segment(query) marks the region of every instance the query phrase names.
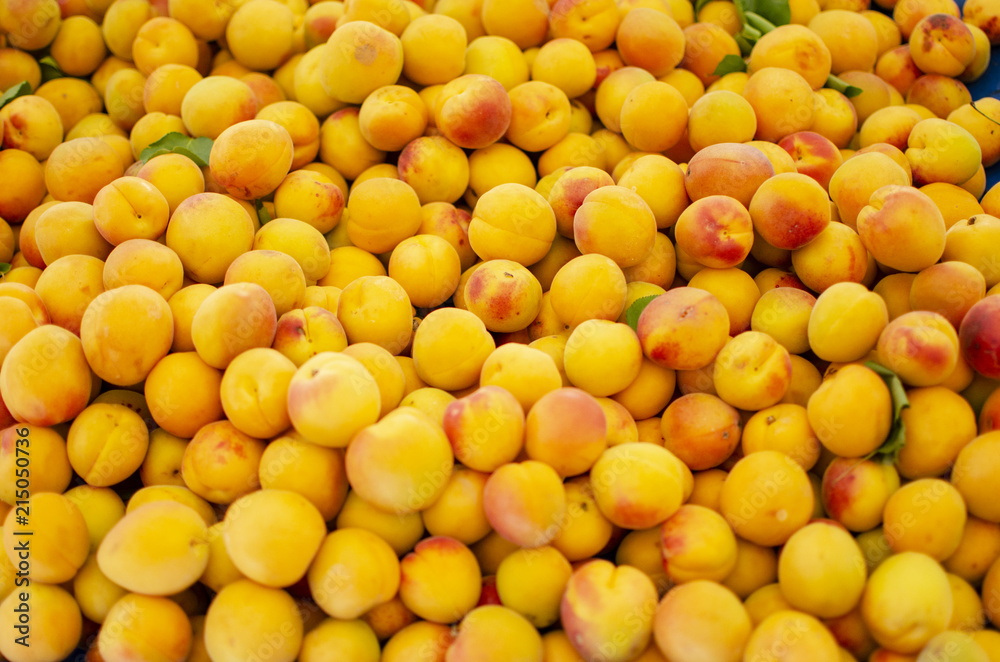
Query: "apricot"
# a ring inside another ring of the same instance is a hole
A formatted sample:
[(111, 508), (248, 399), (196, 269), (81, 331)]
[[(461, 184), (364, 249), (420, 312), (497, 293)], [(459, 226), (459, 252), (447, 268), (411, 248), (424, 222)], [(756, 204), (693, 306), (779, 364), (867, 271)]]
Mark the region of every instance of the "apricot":
[(737, 336), (726, 344), (716, 356), (713, 377), (717, 393), (721, 399), (738, 408), (753, 411), (777, 404), (784, 395), (791, 380), (791, 365), (788, 352), (767, 334), (750, 331)]
[(282, 662), (292, 662), (298, 654), (303, 641), (303, 620), (295, 600), (284, 591), (260, 585), (248, 579), (240, 579), (222, 588), (210, 603), (204, 622), (204, 646), (209, 659), (224, 662), (235, 662), (260, 651), (269, 651), (270, 659)]
[(210, 366), (195, 352), (178, 352), (163, 358), (149, 374), (145, 383), (145, 392), (153, 419), (170, 434), (189, 439), (204, 425), (223, 418), (223, 410), (219, 395), (222, 373)]
[[(875, 372), (864, 366), (852, 364), (842, 367), (832, 378), (821, 385), (809, 400), (808, 409), (810, 424), (823, 445), (838, 455), (846, 457), (860, 457), (866, 455), (880, 446), (888, 434), (891, 423), (891, 399), (885, 383)], [(863, 428), (856, 426), (861, 408), (869, 413)], [(864, 393), (864, 397), (852, 396), (851, 393), (857, 394)]]
[(457, 627), (457, 631), (443, 658), (447, 662), (464, 662), (475, 659), (484, 662), (497, 662), (510, 659), (522, 659), (526, 661), (538, 662), (542, 660), (543, 651), (541, 637), (529, 621), (514, 610), (504, 606), (493, 604), (477, 607), (466, 614)]
[[(36, 492), (28, 498), (19, 500), (23, 506), (20, 517), (11, 510), (4, 522), (3, 545), (10, 564), (18, 564), (22, 577), (29, 577), (31, 582), (63, 583), (72, 578), (84, 563), (88, 555), (89, 540), (86, 523), (77, 505), (61, 494), (48, 492)], [(32, 535), (30, 564), (24, 563), (24, 546), (19, 543), (28, 534)], [(25, 509), (36, 522), (31, 529), (23, 516)]]
[(973, 60), (976, 48), (972, 32), (956, 17), (946, 14), (928, 14), (914, 25), (909, 37), (911, 55), (916, 65), (926, 74), (938, 74), (955, 77), (962, 73)]
[(515, 459), (521, 450), (524, 440), (524, 414), (519, 403), (508, 391), (496, 386), (485, 386), (448, 405), (444, 413), (443, 428), (451, 444), (456, 460), (474, 470), (488, 472), (493, 471)]
[(559, 474), (547, 464), (532, 460), (507, 464), (493, 472), (486, 484), (483, 497), (486, 515), (493, 529), (503, 538), (522, 547), (531, 548), (540, 547), (550, 543), (558, 534), (566, 514), (566, 497)]
[[(14, 611), (20, 604), (31, 604), (31, 656), (39, 660), (60, 660), (72, 654), (79, 641), (82, 631), (82, 617), (79, 607), (71, 594), (61, 587), (37, 582), (32, 582), (20, 590), (10, 592), (1, 604), (5, 614), (0, 624), (0, 630), (4, 632), (3, 642), (0, 646), (0, 653), (9, 658), (21, 657), (25, 649), (15, 642), (21, 635), (17, 628), (21, 625)], [(58, 7), (53, 14), (58, 17)]]
[(661, 530), (664, 567), (671, 580), (678, 584), (699, 580), (722, 581), (735, 567), (737, 552), (736, 537), (726, 520), (717, 512), (704, 506), (684, 505), (662, 524)]
[(194, 492), (203, 498), (216, 503), (230, 503), (241, 496), (259, 487), (258, 472), (260, 461), (264, 448), (263, 442), (242, 433), (229, 422), (224, 420), (203, 425), (186, 446), (181, 465), (182, 476), (185, 484)]
[[(959, 491), (946, 481), (935, 478), (922, 478), (906, 484), (891, 495), (884, 510), (884, 528), (887, 541), (895, 552), (917, 551), (942, 561), (951, 555), (958, 547), (966, 519), (966, 508)], [(920, 508), (920, 518), (916, 518), (916, 508)], [(930, 538), (926, 532), (931, 530), (935, 532)]]
[[(943, 255), (945, 242), (943, 218), (932, 199), (917, 190), (901, 186), (889, 185), (876, 190), (872, 195), (868, 206), (859, 211), (858, 218), (858, 231), (862, 241), (878, 262), (902, 271), (918, 271), (936, 262)], [(913, 225), (918, 221), (902, 219), (918, 219), (922, 229), (919, 234), (913, 234)]]
[(720, 497), (720, 506), (722, 514), (740, 537), (757, 544), (768, 546), (783, 543), (811, 517), (815, 498), (809, 480), (801, 466), (790, 457), (778, 451), (760, 451), (746, 456), (736, 462), (726, 478)]
[[(678, 288), (659, 296), (645, 308), (639, 319), (637, 333), (645, 356), (659, 365), (676, 370), (693, 370), (710, 364), (728, 340), (729, 320), (725, 308), (713, 295), (695, 288)], [(680, 311), (690, 311), (683, 317), (679, 316)]]
[[(688, 121), (688, 139), (692, 148), (698, 151), (711, 145), (722, 143), (743, 143), (753, 139), (756, 131), (757, 120), (752, 106), (740, 95), (728, 90), (717, 90), (704, 94), (691, 106)], [(722, 30), (711, 24), (696, 24), (708, 26)]]
[(210, 160), (211, 175), (230, 194), (242, 200), (255, 200), (275, 191), (291, 167), (294, 146), (288, 131), (282, 126), (269, 120), (254, 119), (241, 122), (222, 131), (214, 140)]
[(743, 95), (753, 108), (757, 116), (756, 139), (775, 142), (797, 131), (806, 130), (812, 125), (815, 109), (815, 99), (808, 81), (795, 71), (773, 67), (766, 67), (757, 71), (748, 79)]
[[(97, 639), (97, 649), (104, 660), (123, 660), (134, 655), (141, 656), (154, 656), (160, 659), (179, 662), (186, 659), (191, 645), (192, 632), (188, 617), (177, 603), (167, 598), (130, 593), (120, 598), (107, 612)], [(156, 626), (147, 625), (154, 622)]]
[(28, 152), (39, 161), (44, 161), (62, 141), (63, 128), (61, 118), (53, 105), (45, 98), (33, 95), (17, 97), (0, 109), (0, 123), (3, 127), (3, 146)]
[(556, 365), (554, 357), (539, 349), (525, 346), (518, 342), (509, 342), (494, 350), (483, 364), (479, 380), (480, 386), (499, 386), (513, 394), (526, 413), (546, 394), (563, 386), (565, 371), (560, 363)]
[[(737, 662), (742, 659), (743, 650), (752, 630), (752, 625), (747, 611), (736, 596), (729, 590), (709, 581), (697, 580), (675, 587), (664, 596), (657, 607), (653, 624), (653, 632), (656, 644), (666, 658), (687, 662), (702, 658), (717, 660), (721, 662)], [(722, 621), (729, 625), (725, 629), (718, 627)]]
[[(328, 350), (315, 355), (300, 366), (289, 383), (287, 399), (288, 405), (288, 416), (298, 432), (311, 442), (330, 447), (345, 447), (350, 439), (359, 431), (378, 420), (381, 406), (381, 398), (376, 381), (360, 361), (352, 357)], [(330, 394), (345, 407), (345, 415), (338, 418), (338, 424), (334, 426), (327, 421)]]
[[(312, 503), (298, 493), (277, 489), (266, 489), (246, 495), (237, 500), (227, 512), (223, 533), (227, 553), (236, 568), (245, 576), (265, 586), (278, 587), (291, 585), (303, 577), (325, 537), (326, 531), (322, 516)], [(284, 532), (280, 537), (274, 532)]]
[(560, 610), (562, 624), (575, 649), (585, 656), (604, 655), (608, 660), (621, 661), (634, 659), (646, 648), (652, 637), (653, 623), (657, 593), (652, 581), (639, 569), (629, 566), (616, 567), (608, 561), (594, 560), (578, 568), (569, 579)]
[(945, 572), (932, 558), (917, 552), (901, 552), (888, 558), (872, 572), (861, 603), (863, 618), (872, 635), (879, 644), (904, 653), (914, 653), (947, 627), (952, 612), (953, 600)]
[[(123, 386), (138, 383), (144, 379), (156, 363), (169, 351), (173, 338), (173, 321), (170, 309), (163, 297), (144, 285), (125, 285), (98, 295), (88, 306), (81, 321), (81, 338), (87, 359), (96, 374), (106, 381)], [(133, 317), (136, 310), (143, 311), (143, 317), (125, 325), (114, 320), (124, 317)]]
[[(595, 85), (597, 74), (597, 65), (589, 48), (582, 42), (569, 38), (557, 38), (543, 43), (531, 67), (532, 80), (548, 83), (563, 91), (567, 98), (572, 99), (579, 97)], [(569, 76), (569, 70), (574, 73)]]
[(674, 229), (677, 246), (694, 260), (705, 267), (724, 269), (736, 266), (746, 258), (753, 242), (753, 223), (749, 212), (743, 205), (731, 197), (722, 195), (713, 195), (693, 201), (679, 216)]
[(952, 470), (951, 482), (963, 497), (971, 515), (990, 522), (1000, 522), (996, 505), (987, 498), (988, 490), (984, 490), (982, 480), (990, 481), (997, 473), (996, 461), (989, 455), (995, 448), (1000, 437), (996, 431), (990, 431), (974, 439), (959, 452)]
[[(468, 74), (447, 82), (438, 97), (433, 112), (435, 124), (444, 136), (459, 147), (477, 149), (491, 145), (504, 135), (510, 125), (512, 113), (511, 99), (498, 81), (482, 74)], [(489, 121), (470, 124), (468, 119), (470, 111)]]
[[(590, 469), (606, 447), (606, 416), (592, 396), (575, 388), (562, 388), (544, 395), (530, 410), (526, 419), (525, 436), (525, 451), (530, 459), (542, 461), (551, 466), (562, 476), (571, 476), (583, 473)], [(572, 420), (563, 417), (560, 412), (574, 411)]]
[(828, 515), (852, 531), (870, 531), (881, 523), (886, 501), (899, 488), (900, 482), (899, 474), (893, 465), (872, 460), (838, 458), (832, 461), (823, 474), (822, 497), (824, 508)]
[(241, 353), (227, 367), (220, 383), (221, 406), (229, 420), (241, 431), (258, 438), (272, 437), (288, 428), (290, 423), (287, 411), (287, 393), (290, 381), (296, 370), (297, 365), (274, 349), (254, 348)]
[[(841, 282), (830, 286), (817, 298), (809, 318), (808, 337), (811, 350), (826, 361), (849, 362), (861, 359), (874, 349), (884, 328), (888, 323), (888, 313), (884, 300), (879, 296), (858, 283)], [(849, 326), (853, 333), (845, 335), (843, 330)], [(844, 341), (844, 337), (851, 337), (849, 342)]]
[[(244, 82), (228, 76), (211, 75), (194, 83), (184, 96), (180, 111), (185, 126), (192, 137), (204, 136), (215, 140), (224, 130), (241, 122), (251, 120), (255, 117), (258, 107), (252, 89)], [(226, 100), (220, 103), (220, 99)]]
[(111, 146), (98, 138), (88, 137), (69, 139), (55, 147), (46, 161), (45, 170), (45, 186), (54, 199), (62, 201), (72, 201), (92, 203), (97, 193), (106, 185), (123, 175), (124, 171), (121, 159)]
[(730, 456), (740, 442), (741, 424), (737, 410), (716, 396), (705, 393), (690, 393), (673, 400), (663, 413), (660, 423), (664, 446), (693, 470), (699, 471), (718, 466)]
[[(982, 149), (974, 136), (960, 125), (940, 119), (925, 119), (915, 125), (909, 136), (906, 156), (913, 170), (914, 183), (920, 185), (935, 182), (945, 182), (960, 185), (967, 181), (975, 174), (982, 160)], [(942, 166), (943, 159), (950, 163), (946, 168)]]
[(400, 285), (388, 277), (382, 276), (363, 276), (346, 285), (340, 297), (337, 314), (350, 342), (373, 342), (397, 355), (409, 345), (413, 330), (412, 308), (407, 295)]
[(47, 426), (71, 420), (83, 410), (90, 398), (91, 380), (90, 369), (82, 343), (75, 335), (61, 327), (46, 325), (27, 332), (8, 352), (0, 370), (0, 393), (6, 406), (18, 419), (31, 424)]
[(565, 327), (572, 328), (589, 319), (616, 320), (624, 310), (627, 290), (624, 273), (610, 258), (596, 254), (572, 258), (558, 270), (552, 280), (548, 294), (553, 314)]
[(816, 303), (816, 298), (807, 292), (793, 287), (777, 287), (762, 294), (755, 304), (751, 315), (750, 326), (752, 330), (767, 333), (791, 354), (799, 354), (809, 349), (808, 324), (813, 309)]
[(438, 309), (427, 315), (414, 333), (412, 354), (418, 375), (429, 385), (448, 390), (458, 390), (473, 385), (478, 378), (485, 360), (495, 347), (495, 343), (482, 321), (471, 312), (457, 309)]
[(947, 319), (937, 313), (926, 311), (913, 311), (900, 316), (887, 325), (880, 336), (876, 349), (881, 363), (898, 374), (904, 382), (912, 386), (930, 386), (941, 384), (952, 372), (957, 364), (960, 344), (957, 334)]
[(429, 533), (434, 536), (446, 536), (468, 545), (480, 540), (490, 533), (491, 527), (485, 514), (483, 502), (483, 493), (488, 474), (459, 467), (451, 474), (448, 483), (440, 497), (427, 509), (421, 512), (421, 518)]
[(650, 444), (630, 444), (626, 443), (606, 449), (591, 468), (591, 482), (598, 505), (602, 513), (613, 523), (624, 528), (635, 529), (649, 528), (661, 523), (678, 509), (683, 501), (686, 468), (678, 458), (665, 448)]
[(0, 217), (11, 223), (23, 222), (31, 211), (38, 207), (46, 193), (46, 185), (44, 181), (44, 169), (32, 155), (24, 151), (15, 149), (4, 149), (0, 155), (0, 173), (6, 180), (18, 184), (5, 187), (0, 193)]
[(685, 176), (685, 189), (692, 202), (709, 196), (724, 195), (732, 197), (744, 207), (748, 207), (754, 195), (763, 182), (774, 175), (774, 168), (763, 152), (751, 146), (733, 143), (719, 143), (702, 149), (690, 159)]
[(773, 612), (759, 623), (748, 640), (744, 655), (749, 659), (773, 657), (776, 650), (781, 651), (785, 659), (807, 659), (826, 662), (834, 662), (841, 659), (836, 640), (823, 623), (811, 615), (787, 608), (783, 608)]
[(109, 579), (129, 590), (150, 595), (173, 595), (192, 585), (202, 574), (208, 561), (207, 528), (201, 516), (190, 507), (174, 501), (158, 501), (142, 506), (127, 514), (112, 527), (97, 549), (97, 562), (100, 569)]
[(548, 251), (556, 233), (556, 221), (552, 210), (545, 198), (522, 184), (508, 183), (491, 189), (480, 197), (475, 207), (468, 231), (470, 244), (477, 254), (485, 260), (496, 259), (509, 259), (528, 267), (542, 259)]
[(656, 152), (668, 150), (676, 145), (682, 138), (687, 125), (687, 102), (680, 92), (670, 84), (660, 81), (653, 81), (640, 84), (631, 90), (622, 103), (620, 114), (620, 128), (623, 135), (631, 146), (641, 151)]
[(34, 228), (34, 240), (39, 256), (46, 265), (64, 256), (78, 254), (91, 256), (105, 261), (111, 251), (111, 247), (98, 232), (94, 220), (94, 210), (90, 204), (79, 202), (62, 202), (44, 210), (37, 218)]
[[(16, 503), (18, 493), (30, 495), (43, 492), (62, 493), (69, 485), (72, 469), (67, 453), (65, 440), (56, 432), (50, 428), (22, 424), (9, 427), (0, 432), (0, 469), (4, 476), (0, 484), (0, 497), (8, 504)], [(24, 456), (16, 450), (28, 446), (31, 453), (30, 457), (46, 468), (46, 472), (32, 477), (27, 488), (18, 488), (18, 468), (17, 456)], [(22, 439), (28, 439), (27, 445)]]
[[(244, 351), (256, 347), (269, 347), (274, 339), (277, 322), (274, 304), (271, 297), (264, 288), (255, 283), (231, 283), (217, 289), (206, 297), (192, 318), (191, 327), (192, 340), (196, 350), (205, 363), (219, 369), (225, 369), (234, 358)], [(241, 320), (236, 325), (232, 320)]]
[[(836, 524), (825, 522), (816, 522), (807, 525), (791, 536), (782, 549), (779, 559), (778, 578), (784, 597), (796, 608), (820, 618), (835, 618), (845, 615), (853, 609), (861, 599), (865, 586), (867, 571), (861, 550), (848, 532)], [(822, 573), (814, 573), (817, 563), (824, 569)], [(830, 583), (838, 588), (833, 590)]]
[(252, 248), (254, 232), (254, 225), (247, 211), (234, 200), (218, 193), (199, 193), (189, 197), (179, 204), (172, 214), (166, 235), (166, 243), (180, 258), (187, 275), (197, 282), (221, 283), (229, 266), (239, 256)]
[[(400, 596), (404, 604), (418, 616), (432, 622), (449, 623), (459, 620), (476, 606), (481, 590), (481, 574), (477, 560), (468, 547), (454, 539), (445, 537), (431, 537), (421, 541), (400, 563), (401, 580), (400, 587)], [(448, 577), (447, 582), (442, 582), (441, 577)]]
[(498, 259), (485, 261), (468, 279), (465, 284), (464, 297), (468, 310), (481, 319), (488, 330), (496, 332), (511, 332), (523, 330), (536, 318), (541, 308), (542, 288), (535, 276), (523, 266), (511, 260)]
[(137, 177), (122, 177), (112, 182), (100, 190), (95, 197), (93, 208), (95, 226), (105, 240), (116, 246), (130, 239), (141, 239), (154, 240), (161, 236), (166, 229), (169, 216), (169, 206), (167, 200), (153, 184)]
[[(637, 377), (642, 360), (642, 350), (637, 337), (627, 325), (605, 320), (587, 320), (576, 327), (567, 340), (564, 357), (565, 372), (571, 383), (596, 396), (607, 396), (624, 389)], [(608, 370), (611, 365), (615, 366), (615, 370)]]
[[(454, 459), (447, 437), (430, 417), (417, 410), (407, 407), (390, 412), (378, 423), (365, 428), (352, 439), (345, 457), (348, 480), (361, 497), (388, 512), (404, 514), (422, 510), (434, 502), (441, 494), (451, 473)], [(401, 428), (407, 429), (407, 447), (413, 455), (404, 466), (391, 463), (373, 463), (371, 457), (384, 457), (386, 453), (396, 455), (402, 438), (399, 434)]]

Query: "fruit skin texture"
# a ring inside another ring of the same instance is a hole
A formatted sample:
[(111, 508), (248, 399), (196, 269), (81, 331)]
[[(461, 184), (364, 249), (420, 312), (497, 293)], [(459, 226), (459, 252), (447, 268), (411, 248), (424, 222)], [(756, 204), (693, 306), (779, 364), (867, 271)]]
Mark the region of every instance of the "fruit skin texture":
[[(71, 593), (58, 586), (33, 582), (28, 586), (10, 592), (1, 604), (0, 631), (3, 635), (0, 641), (0, 653), (9, 659), (25, 659), (57, 662), (70, 655), (79, 641), (82, 628), (82, 617), (79, 608)], [(15, 642), (21, 635), (18, 630), (19, 620), (15, 609), (25, 603), (30, 604), (31, 615), (30, 646), (31, 657), (23, 657), (25, 648)]]
[[(836, 640), (823, 623), (811, 615), (787, 609), (779, 609), (762, 620), (748, 639), (744, 660), (808, 660), (812, 662), (836, 662), (841, 659), (839, 654)], [(774, 655), (775, 650), (784, 652), (781, 658)]]
[(790, 536), (808, 521), (812, 515), (815, 497), (809, 479), (801, 466), (788, 456), (778, 451), (758, 451), (739, 460), (729, 473), (722, 487), (720, 506), (722, 514), (740, 537), (762, 546), (774, 546), (786, 542)]
[[(529, 621), (512, 609), (494, 604), (477, 607), (469, 612), (459, 623), (453, 640), (444, 655), (438, 658), (444, 662), (506, 662), (510, 660), (523, 660), (527, 662), (542, 662), (543, 651), (541, 637)], [(424, 646), (421, 651), (434, 650)]]
[(628, 565), (616, 566), (608, 561), (596, 560), (587, 563), (576, 570), (570, 579), (563, 597), (560, 612), (562, 624), (574, 647), (586, 659), (605, 659), (609, 662), (626, 662), (633, 659), (646, 648), (651, 638), (657, 598), (656, 588), (648, 576), (640, 570)]
[(298, 606), (291, 596), (279, 589), (265, 587), (246, 579), (242, 579), (226, 586), (212, 600), (205, 618), (204, 631), (205, 646), (211, 660), (222, 662), (236, 662), (246, 659), (246, 651), (273, 650), (271, 660), (279, 662), (293, 662), (300, 648), (303, 636), (303, 623)]
[(988, 296), (973, 305), (966, 314), (959, 328), (959, 340), (963, 355), (972, 367), (982, 376), (994, 379), (1000, 378), (1000, 329), (1000, 297)]
[(188, 506), (172, 501), (162, 501), (147, 504), (125, 515), (106, 535), (97, 551), (97, 561), (101, 571), (113, 581), (127, 589), (150, 595), (172, 595), (184, 590), (196, 582), (203, 572), (208, 562), (207, 526), (201, 516)]
[(654, 635), (658, 648), (667, 658), (682, 661), (694, 661), (738, 662), (743, 659), (743, 650), (752, 630), (752, 625), (748, 612), (734, 593), (712, 581), (698, 580), (672, 588), (659, 603), (654, 619)]
[(386, 541), (370, 531), (350, 527), (340, 528), (329, 534), (323, 542), (307, 573), (307, 580), (312, 595), (324, 612), (335, 618), (347, 620), (357, 618), (375, 606), (389, 600), (397, 593), (400, 583), (399, 561), (395, 552)]
[(878, 262), (901, 271), (915, 272), (930, 266), (940, 260), (945, 248), (945, 229), (943, 216), (929, 196), (914, 188), (888, 184), (873, 193), (867, 206), (860, 210), (857, 219), (857, 229), (863, 243)]
[(871, 575), (861, 603), (862, 615), (866, 625), (877, 642), (882, 646), (901, 653), (916, 653), (932, 638), (946, 629), (952, 616), (953, 604), (952, 594), (945, 571), (930, 557), (917, 552), (902, 552), (886, 559)]
[(864, 366), (849, 364), (840, 369), (832, 378), (822, 383), (809, 399), (807, 410), (809, 422), (821, 443), (830, 451), (842, 457), (863, 457), (877, 448), (885, 441), (892, 424), (892, 402), (888, 387), (877, 373)]
[[(7, 407), (19, 420), (35, 425), (48, 426), (66, 422), (76, 417), (86, 406), (90, 398), (92, 380), (83, 345), (79, 338), (69, 331), (54, 325), (44, 325), (29, 331), (8, 353), (0, 369), (0, 397)], [(38, 367), (32, 362), (37, 353), (54, 353), (53, 357)]]
[[(834, 618), (845, 615), (855, 607), (863, 593), (867, 573), (864, 558), (860, 549), (849, 533), (836, 524), (824, 521), (819, 521), (807, 525), (791, 536), (782, 549), (778, 566), (778, 576), (783, 595), (795, 607), (820, 618)], [(814, 572), (819, 567), (823, 572)]]
[(718, 299), (706, 291), (695, 288), (676, 288), (658, 297), (645, 308), (640, 316), (637, 331), (645, 356), (659, 365), (676, 370), (695, 370), (707, 366), (724, 346), (729, 336), (729, 318), (725, 308)]
[(703, 579), (718, 581), (725, 579), (735, 567), (737, 551), (737, 541), (732, 529), (722, 516), (714, 510), (701, 506), (687, 504), (683, 506), (662, 525), (661, 530), (664, 564), (668, 576), (677, 584)]

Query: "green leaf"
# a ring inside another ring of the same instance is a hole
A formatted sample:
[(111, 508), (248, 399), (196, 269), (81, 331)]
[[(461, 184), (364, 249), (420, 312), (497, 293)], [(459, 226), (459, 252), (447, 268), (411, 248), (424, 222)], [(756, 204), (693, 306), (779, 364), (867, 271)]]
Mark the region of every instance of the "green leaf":
[(626, 320), (628, 325), (635, 331), (637, 331), (638, 322), (641, 314), (650, 303), (660, 295), (649, 295), (635, 300), (629, 307), (626, 313)]
[(872, 361), (867, 361), (865, 366), (877, 373), (887, 385), (890, 391), (893, 407), (893, 414), (892, 425), (888, 436), (884, 443), (868, 457), (878, 455), (894, 462), (898, 459), (899, 454), (905, 444), (905, 427), (902, 417), (902, 411), (910, 406), (906, 392), (900, 379), (894, 372)]
[(745, 26), (747, 22), (746, 19), (745, 12), (753, 10), (753, 4), (754, 0), (733, 0), (736, 11), (741, 24)]
[(0, 108), (1, 108), (14, 99), (21, 96), (32, 95), (32, 89), (30, 85), (27, 81), (23, 81), (12, 86), (3, 93), (0, 97)]
[[(791, 13), (788, 0), (755, 0), (753, 9), (748, 9), (747, 14), (748, 22), (752, 22), (752, 14), (758, 18), (763, 18), (771, 25), (770, 29), (764, 31), (766, 32), (775, 27), (789, 24), (791, 17)], [(757, 29), (762, 29), (759, 25)]]
[(751, 54), (755, 41), (750, 41), (741, 33), (736, 33), (734, 38), (740, 48), (741, 54), (743, 57), (747, 57)]
[(177, 132), (171, 132), (154, 142), (141, 152), (140, 161), (144, 163), (157, 156), (172, 153), (180, 154), (189, 158), (200, 167), (208, 166), (213, 141), (206, 137), (192, 138)]
[(761, 35), (766, 34), (776, 29), (776, 25), (763, 16), (754, 12), (746, 12), (745, 15), (746, 19), (746, 23), (745, 27), (752, 27), (759, 32)]
[(864, 93), (861, 88), (851, 85), (839, 78), (831, 74), (828, 77), (825, 87), (839, 91), (848, 98), (852, 98)]
[(54, 79), (65, 77), (65, 75), (55, 60), (52, 56), (47, 56), (40, 59), (39, 62), (42, 76), (40, 81), (44, 83)]
[(272, 220), (271, 216), (263, 202), (263, 199), (257, 199), (255, 202), (255, 208), (260, 224), (264, 225)]
[(714, 76), (723, 76), (730, 73), (737, 72), (743, 72), (747, 71), (747, 62), (740, 56), (727, 54), (721, 61), (713, 73)]
[(0, 276), (1, 276), (7, 273), (11, 270), (11, 264), (7, 263), (0, 263)]

